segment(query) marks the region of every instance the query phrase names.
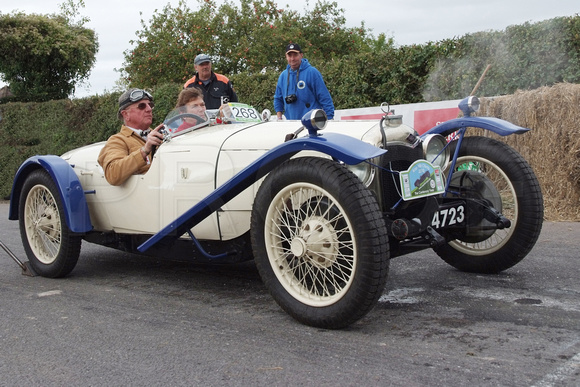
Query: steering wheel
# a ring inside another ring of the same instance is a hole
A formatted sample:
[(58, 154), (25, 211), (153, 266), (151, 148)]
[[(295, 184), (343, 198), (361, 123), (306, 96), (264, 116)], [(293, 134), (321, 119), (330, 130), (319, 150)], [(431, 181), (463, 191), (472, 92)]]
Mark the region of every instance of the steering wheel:
[(183, 113), (174, 116), (170, 118), (165, 121), (165, 125), (169, 126), (170, 125), (176, 121), (181, 119), (182, 120), (185, 118), (191, 118), (197, 121), (196, 122), (193, 126), (196, 126), (207, 121), (207, 119), (205, 119), (195, 114), (191, 113)]

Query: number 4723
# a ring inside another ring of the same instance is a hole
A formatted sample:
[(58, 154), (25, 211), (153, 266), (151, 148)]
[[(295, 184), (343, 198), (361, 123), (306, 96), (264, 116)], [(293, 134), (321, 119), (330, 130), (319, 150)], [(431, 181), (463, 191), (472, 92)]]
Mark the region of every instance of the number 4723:
[(459, 206), (457, 207), (452, 207), (440, 210), (434, 213), (431, 224), (432, 227), (436, 229), (461, 223), (465, 220), (465, 212), (463, 206)]

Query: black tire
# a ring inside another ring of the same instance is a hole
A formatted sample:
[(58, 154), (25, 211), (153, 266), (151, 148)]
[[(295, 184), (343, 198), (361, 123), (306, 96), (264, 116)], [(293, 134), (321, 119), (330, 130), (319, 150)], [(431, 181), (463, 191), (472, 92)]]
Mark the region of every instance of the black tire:
[[(455, 169), (467, 170), (471, 177), (464, 181), (479, 179), (486, 184), (480, 184), (480, 195), (493, 203), (495, 208), (511, 221), (511, 226), (502, 230), (488, 231), (472, 227), (473, 231), (462, 240), (454, 240), (437, 250), (438, 255), (447, 263), (462, 271), (480, 273), (497, 273), (512, 267), (523, 259), (534, 246), (541, 232), (544, 208), (542, 195), (539, 183), (532, 169), (520, 154), (506, 144), (491, 138), (481, 137), (466, 137), (463, 141)], [(456, 142), (452, 147), (451, 152), (455, 150)], [(461, 182), (459, 177), (454, 183)]]
[(43, 170), (36, 170), (27, 177), (22, 187), (19, 205), (19, 223), (22, 242), (31, 266), (36, 273), (44, 277), (56, 278), (65, 276), (73, 270), (78, 260), (81, 244), (81, 236), (74, 234), (68, 229), (64, 215), (64, 208), (56, 186), (48, 173)]
[(384, 289), (388, 274), (389, 250), (385, 223), (375, 197), (354, 174), (345, 167), (331, 160), (307, 157), (289, 160), (269, 174), (261, 186), (255, 198), (251, 224), (251, 236), (255, 262), (263, 281), (277, 303), (295, 319), (307, 325), (330, 329), (343, 328), (362, 318), (373, 308)]

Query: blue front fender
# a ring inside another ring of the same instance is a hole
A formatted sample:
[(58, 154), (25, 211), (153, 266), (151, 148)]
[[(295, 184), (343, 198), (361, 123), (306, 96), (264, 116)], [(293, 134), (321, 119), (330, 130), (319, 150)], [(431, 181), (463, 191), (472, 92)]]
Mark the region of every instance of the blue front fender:
[(92, 229), (89, 212), (84, 192), (79, 180), (71, 166), (63, 159), (54, 155), (48, 155), (38, 156), (29, 157), (19, 168), (15, 176), (10, 199), (10, 203), (9, 220), (17, 220), (19, 217), (18, 210), (21, 190), (26, 179), (31, 172), (38, 169), (43, 169), (48, 172), (57, 187), (62, 202), (64, 207), (65, 217), (68, 228), (75, 233), (85, 233)]
[(474, 127), (480, 128), (491, 131), (498, 134), (498, 135), (505, 136), (513, 134), (521, 134), (530, 130), (530, 129), (518, 126), (504, 120), (492, 117), (463, 117), (446, 121), (432, 128), (421, 136), (425, 136), (429, 134), (440, 134), (445, 136), (461, 128)]
[(154, 245), (163, 240), (177, 239), (186, 232), (258, 180), (270, 172), (276, 167), (300, 151), (318, 151), (326, 154), (349, 165), (357, 164), (371, 158), (383, 155), (386, 151), (349, 136), (335, 133), (327, 133), (322, 136), (314, 136), (299, 138), (286, 142), (270, 150), (238, 173), (179, 217), (150, 238), (137, 248), (140, 252), (144, 252)]

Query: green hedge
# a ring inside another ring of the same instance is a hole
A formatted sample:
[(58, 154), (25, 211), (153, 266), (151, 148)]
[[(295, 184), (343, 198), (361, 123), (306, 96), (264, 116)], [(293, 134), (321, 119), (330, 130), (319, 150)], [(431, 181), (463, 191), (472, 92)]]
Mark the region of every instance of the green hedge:
[[(0, 105), (0, 136), (3, 140), (0, 146), (0, 198), (5, 199), (9, 197), (14, 175), (21, 163), (31, 156), (49, 154), (61, 155), (67, 151), (81, 146), (104, 140), (119, 130), (121, 123), (117, 118), (118, 100), (120, 92), (72, 100), (60, 100), (37, 103), (10, 102)], [(153, 93), (156, 105), (154, 112), (154, 124), (160, 123), (174, 105), (182, 85), (169, 84), (158, 87)]]
[[(578, 115), (574, 113), (580, 105), (580, 84), (560, 83), (550, 87), (545, 87), (496, 98), (483, 98), (481, 114), (501, 118), (518, 125), (531, 128), (531, 132), (521, 136), (509, 136), (501, 138), (521, 153), (536, 172), (544, 193), (546, 219), (576, 221), (580, 220), (580, 209), (578, 205), (580, 174), (574, 162), (562, 164), (562, 160), (576, 160), (580, 158), (580, 126), (578, 122)], [(0, 146), (0, 198), (8, 198), (15, 172), (25, 159), (36, 154), (60, 154), (80, 146), (104, 140), (119, 130), (120, 124), (116, 117), (119, 93), (71, 101), (66, 100), (41, 103), (11, 103), (0, 106), (0, 138), (4, 139)], [(160, 123), (171, 109), (181, 88), (179, 84), (167, 84), (153, 91), (156, 102), (154, 124)], [(265, 76), (243, 87), (259, 89), (271, 81)]]

